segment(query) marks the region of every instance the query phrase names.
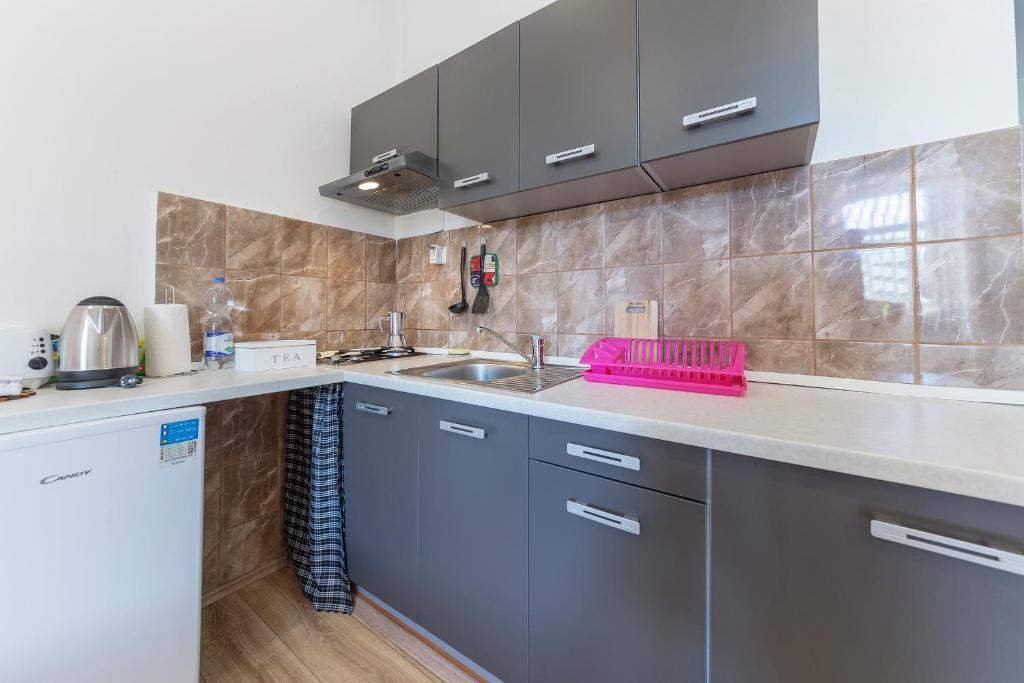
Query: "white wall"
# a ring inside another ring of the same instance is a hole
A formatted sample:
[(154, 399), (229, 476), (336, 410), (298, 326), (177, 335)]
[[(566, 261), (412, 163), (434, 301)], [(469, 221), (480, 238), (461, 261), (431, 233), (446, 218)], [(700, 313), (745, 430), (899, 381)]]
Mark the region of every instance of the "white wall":
[[(1018, 124), (1013, 0), (819, 0), (819, 28), (821, 123), (812, 161), (816, 163), (1011, 126)], [(405, 47), (398, 53), (398, 81), (446, 58), (513, 21), (549, 4), (549, 0), (504, 0), (500, 2), (471, 2), (467, 0), (398, 0), (399, 43)], [(434, 211), (398, 218), (395, 232), (402, 237), (462, 224), (463, 219)]]
[(316, 186), (348, 172), (349, 109), (383, 89), (394, 77), (396, 64), (388, 52), (367, 61), (357, 57), (391, 34), (396, 21), (394, 1), (307, 0), (303, 2), (167, 0), (140, 2), (133, 0), (4, 2), (0, 31), (0, 320), (27, 319), (58, 330), (71, 306), (86, 295), (107, 294), (124, 300), (140, 322), (142, 306), (153, 298), (156, 194), (162, 190), (323, 223), (391, 235), (391, 217), (319, 197)]

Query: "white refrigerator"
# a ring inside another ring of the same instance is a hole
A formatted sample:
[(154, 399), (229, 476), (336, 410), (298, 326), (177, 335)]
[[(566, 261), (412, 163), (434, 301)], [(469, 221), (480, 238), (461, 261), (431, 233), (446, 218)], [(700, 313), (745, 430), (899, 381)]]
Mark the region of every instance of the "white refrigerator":
[(0, 680), (6, 683), (91, 682), (193, 683), (199, 678), (201, 575), (202, 556), (204, 407), (191, 407), (0, 435)]

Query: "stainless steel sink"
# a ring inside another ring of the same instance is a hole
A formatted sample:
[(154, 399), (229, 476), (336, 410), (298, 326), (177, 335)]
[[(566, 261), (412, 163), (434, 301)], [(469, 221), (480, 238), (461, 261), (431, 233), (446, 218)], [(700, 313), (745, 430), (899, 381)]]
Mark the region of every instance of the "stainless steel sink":
[(547, 366), (538, 370), (534, 370), (524, 363), (515, 363), (472, 359), (450, 363), (392, 371), (392, 374), (418, 377), (502, 389), (531, 394), (578, 377), (580, 373), (580, 368), (560, 366)]

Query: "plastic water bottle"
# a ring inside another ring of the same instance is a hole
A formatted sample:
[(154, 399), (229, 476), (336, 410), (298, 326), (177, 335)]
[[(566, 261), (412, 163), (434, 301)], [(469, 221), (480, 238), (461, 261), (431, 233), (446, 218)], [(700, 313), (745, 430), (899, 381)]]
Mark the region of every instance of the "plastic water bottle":
[(208, 313), (202, 320), (204, 336), (204, 368), (211, 370), (230, 368), (234, 366), (234, 335), (229, 313), (235, 303), (230, 289), (224, 284), (224, 277), (215, 277), (212, 285), (207, 291), (205, 297), (205, 307)]

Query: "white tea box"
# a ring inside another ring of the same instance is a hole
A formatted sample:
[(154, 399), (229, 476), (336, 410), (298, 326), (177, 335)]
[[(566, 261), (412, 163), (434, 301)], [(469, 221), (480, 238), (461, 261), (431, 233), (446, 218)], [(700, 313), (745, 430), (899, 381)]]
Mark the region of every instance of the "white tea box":
[(308, 367), (313, 368), (316, 362), (316, 340), (275, 340), (269, 341), (239, 342), (234, 344), (235, 356), (235, 369), (247, 371), (261, 371)]

